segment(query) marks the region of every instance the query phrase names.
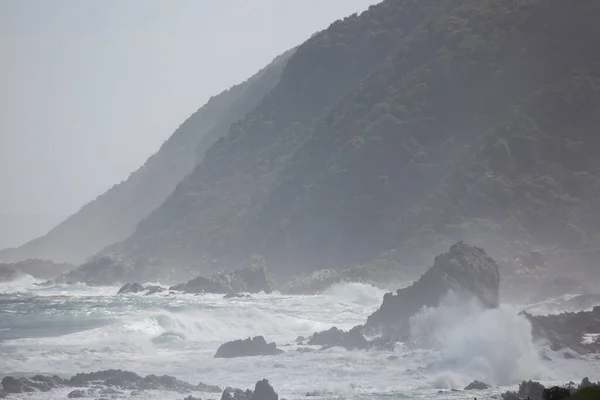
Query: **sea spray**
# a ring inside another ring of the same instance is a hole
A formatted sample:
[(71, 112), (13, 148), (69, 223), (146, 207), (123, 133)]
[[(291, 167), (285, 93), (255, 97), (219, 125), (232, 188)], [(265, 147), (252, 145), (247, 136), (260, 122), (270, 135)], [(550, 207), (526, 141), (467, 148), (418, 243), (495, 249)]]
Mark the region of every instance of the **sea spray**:
[(436, 350), (430, 363), (432, 371), (436, 373), (436, 385), (443, 387), (457, 387), (466, 385), (475, 379), (496, 385), (510, 385), (524, 379), (539, 379), (544, 373), (539, 348), (533, 341), (530, 324), (524, 317), (520, 316), (515, 308), (502, 306), (496, 309), (486, 309), (474, 298), (466, 299), (451, 293), (437, 307), (424, 309), (419, 313), (411, 318), (411, 340), (421, 347)]

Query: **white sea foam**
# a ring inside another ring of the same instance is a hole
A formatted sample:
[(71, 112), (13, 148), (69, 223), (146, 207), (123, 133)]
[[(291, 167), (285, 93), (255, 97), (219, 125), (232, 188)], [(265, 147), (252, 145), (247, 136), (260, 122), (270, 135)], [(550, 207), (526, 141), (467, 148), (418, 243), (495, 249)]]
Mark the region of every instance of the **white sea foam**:
[[(520, 309), (504, 307), (494, 310), (484, 310), (476, 302), (467, 302), (450, 297), (438, 307), (424, 310), (411, 320), (413, 338), (420, 347), (400, 351), (396, 360), (388, 360), (389, 353), (352, 351), (336, 348), (308, 353), (297, 353), (294, 337), (335, 326), (346, 329), (363, 322), (381, 303), (383, 291), (368, 285), (356, 284), (339, 284), (316, 296), (257, 295), (242, 299), (224, 299), (219, 295), (198, 296), (179, 294), (172, 296), (115, 296), (116, 288), (91, 288), (84, 286), (29, 287), (29, 296), (55, 306), (47, 311), (57, 323), (76, 312), (79, 318), (106, 317), (102, 324), (68, 331), (51, 337), (24, 337), (0, 342), (0, 374), (13, 372), (74, 374), (78, 372), (114, 368), (131, 370), (141, 374), (170, 374), (188, 381), (249, 388), (259, 379), (268, 378), (281, 396), (291, 399), (304, 399), (306, 392), (317, 391), (322, 399), (345, 397), (349, 399), (412, 398), (460, 399), (473, 398), (467, 393), (455, 392), (439, 395), (437, 389), (462, 388), (475, 378), (500, 387), (477, 395), (478, 399), (484, 399), (505, 389), (523, 379), (574, 380), (600, 373), (599, 360), (565, 359), (545, 350), (552, 360), (540, 360), (538, 347), (532, 342), (528, 321), (516, 315)], [(212, 358), (221, 342), (263, 334), (269, 341), (275, 341), (286, 353), (271, 357), (253, 357), (225, 360)], [(156, 394), (157, 398), (182, 398), (171, 394)], [(46, 393), (36, 398), (51, 399), (54, 393)], [(21, 310), (18, 318), (29, 318)], [(57, 398), (65, 398), (65, 393), (57, 393)]]

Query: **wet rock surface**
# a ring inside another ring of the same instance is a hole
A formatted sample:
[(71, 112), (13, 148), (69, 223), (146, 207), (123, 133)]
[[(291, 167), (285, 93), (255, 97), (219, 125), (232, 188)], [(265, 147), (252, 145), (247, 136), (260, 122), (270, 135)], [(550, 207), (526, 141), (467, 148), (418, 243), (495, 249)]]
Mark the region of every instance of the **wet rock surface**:
[(55, 376), (47, 376), (39, 375), (29, 378), (17, 378), (10, 376), (4, 377), (0, 384), (0, 395), (39, 392), (47, 392), (54, 389), (71, 387), (75, 389), (68, 394), (68, 398), (77, 398), (93, 396), (111, 396), (122, 394), (121, 390), (134, 391), (157, 390), (184, 393), (197, 392), (220, 393), (222, 389), (217, 386), (200, 383), (196, 385), (183, 381), (168, 375), (150, 375), (142, 377), (132, 372), (113, 369), (88, 373), (78, 373), (69, 379), (65, 379)]
[(414, 284), (395, 293), (387, 293), (384, 297), (381, 307), (367, 318), (366, 330), (380, 333), (389, 340), (404, 341), (409, 337), (409, 319), (424, 307), (436, 307), (449, 292), (453, 292), (458, 295), (477, 298), (484, 307), (495, 308), (499, 306), (499, 273), (497, 263), (486, 254), (484, 250), (468, 245), (463, 242), (458, 242), (450, 248), (449, 252), (436, 257), (433, 266)]
[(244, 340), (236, 340), (225, 343), (218, 348), (214, 358), (232, 358), (241, 357), (260, 356), (275, 355), (283, 353), (283, 351), (277, 348), (275, 342), (267, 343), (263, 336), (258, 336), (253, 338), (249, 338)]
[(600, 306), (595, 306), (592, 311), (585, 311), (574, 313), (564, 313), (556, 315), (538, 316), (533, 316), (525, 312), (520, 313), (529, 320), (532, 325), (532, 334), (538, 339), (544, 340), (548, 342), (553, 350), (570, 349), (580, 354), (587, 354), (600, 352), (600, 342), (599, 338), (600, 328)]
[(341, 330), (336, 327), (332, 327), (330, 330), (315, 333), (309, 340), (307, 344), (310, 345), (315, 345), (322, 346), (322, 348), (338, 347), (342, 347), (348, 350), (365, 350), (369, 348), (369, 343), (365, 337), (361, 334), (361, 327), (356, 327), (347, 332)]
[(160, 286), (153, 285), (149, 285), (145, 286), (138, 283), (127, 283), (119, 289), (117, 295), (123, 295), (132, 294), (143, 293), (147, 295), (158, 293), (165, 291), (166, 289)]

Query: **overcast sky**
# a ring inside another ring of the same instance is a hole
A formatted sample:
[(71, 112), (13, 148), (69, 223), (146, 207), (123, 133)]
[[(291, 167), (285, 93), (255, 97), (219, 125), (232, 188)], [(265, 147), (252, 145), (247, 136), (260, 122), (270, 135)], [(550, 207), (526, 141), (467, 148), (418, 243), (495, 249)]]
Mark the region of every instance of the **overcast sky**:
[(246, 79), (282, 52), (300, 43), (335, 20), (366, 8), (379, 0), (105, 0), (100, 1), (64, 0), (0, 0), (0, 214), (32, 214), (65, 215), (76, 212), (82, 205), (124, 179), (154, 153), (184, 119), (208, 100), (210, 96)]

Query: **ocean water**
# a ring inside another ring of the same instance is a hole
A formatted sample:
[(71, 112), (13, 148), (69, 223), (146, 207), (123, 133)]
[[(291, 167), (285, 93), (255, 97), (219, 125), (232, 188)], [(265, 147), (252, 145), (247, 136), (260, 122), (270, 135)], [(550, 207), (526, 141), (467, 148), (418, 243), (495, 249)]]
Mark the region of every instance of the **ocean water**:
[[(496, 310), (483, 310), (475, 303), (464, 303), (450, 296), (437, 308), (424, 310), (411, 321), (412, 341), (398, 346), (394, 353), (379, 351), (347, 351), (342, 349), (297, 353), (296, 337), (336, 326), (345, 330), (364, 322), (367, 316), (380, 306), (384, 290), (361, 284), (346, 284), (333, 286), (321, 295), (297, 296), (257, 294), (249, 298), (224, 299), (217, 295), (171, 295), (167, 294), (116, 296), (117, 287), (90, 287), (79, 285), (38, 286), (33, 278), (25, 277), (13, 282), (0, 284), (0, 375), (29, 376), (40, 373), (68, 377), (78, 373), (114, 368), (133, 371), (140, 375), (153, 374), (169, 374), (191, 383), (202, 382), (223, 387), (253, 388), (257, 380), (267, 378), (282, 398), (293, 399), (306, 398), (307, 392), (317, 392), (319, 399), (489, 399), (509, 389), (515, 389), (521, 380), (532, 379), (550, 383), (565, 383), (587, 377), (600, 380), (600, 360), (591, 357), (566, 359), (532, 340), (529, 323), (517, 314), (523, 307), (503, 306)], [(222, 359), (212, 358), (216, 350), (224, 341), (262, 335), (269, 341), (273, 341), (286, 352), (277, 356)], [(13, 398), (42, 399), (65, 399), (69, 389), (50, 392), (20, 395)], [(463, 388), (475, 379), (491, 384), (493, 389), (479, 392), (450, 391)], [(148, 392), (138, 398), (179, 399), (186, 397), (175, 393)], [(529, 306), (535, 312), (551, 312), (551, 308), (560, 306), (560, 298), (551, 302)], [(214, 394), (198, 394), (203, 398), (220, 398)]]

